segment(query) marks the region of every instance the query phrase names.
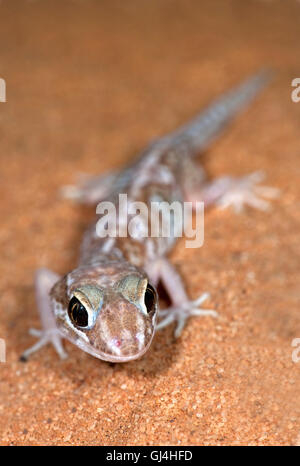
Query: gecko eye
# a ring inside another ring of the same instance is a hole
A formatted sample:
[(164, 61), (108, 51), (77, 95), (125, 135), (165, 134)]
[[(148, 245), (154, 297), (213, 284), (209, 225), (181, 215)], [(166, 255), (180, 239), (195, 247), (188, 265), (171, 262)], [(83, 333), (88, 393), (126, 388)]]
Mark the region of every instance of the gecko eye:
[(156, 297), (156, 293), (153, 287), (149, 284), (148, 284), (145, 292), (144, 299), (145, 305), (148, 313), (150, 313), (155, 309)]
[(80, 327), (87, 327), (88, 325), (88, 313), (84, 306), (81, 303), (76, 297), (74, 297), (70, 300), (68, 308), (68, 314), (73, 324)]

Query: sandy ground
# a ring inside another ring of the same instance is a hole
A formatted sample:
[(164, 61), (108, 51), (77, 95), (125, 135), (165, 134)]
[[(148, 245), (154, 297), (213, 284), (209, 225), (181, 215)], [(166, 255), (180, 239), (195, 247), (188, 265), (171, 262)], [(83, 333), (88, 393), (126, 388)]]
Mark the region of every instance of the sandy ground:
[[(0, 193), (1, 198), (0, 335), (7, 343), (7, 362), (0, 364), (0, 444), (161, 445), (241, 444), (245, 445), (300, 444), (299, 413), (300, 409), (299, 364), (292, 362), (292, 340), (300, 335), (299, 305), (300, 297), (300, 142), (299, 137), (300, 105), (291, 101), (291, 79), (300, 76), (299, 61), (300, 3), (296, 1), (137, 0), (125, 1), (1, 1), (0, 8), (0, 74), (7, 82), (7, 103), (0, 103)], [(77, 172), (98, 173), (120, 166), (132, 157), (152, 139), (184, 122), (214, 97), (265, 65), (271, 66), (277, 72), (270, 86), (207, 152), (203, 159), (211, 177), (227, 173), (238, 175), (261, 169), (267, 173), (267, 184), (281, 188), (281, 195), (268, 213), (250, 210), (239, 216), (227, 211), (212, 210), (206, 213), (204, 246), (198, 250), (186, 249), (182, 240), (172, 255), (172, 260), (184, 277), (191, 299), (206, 291), (211, 293), (209, 307), (219, 310), (220, 318), (191, 318), (179, 341), (174, 341), (171, 328), (157, 334), (150, 350), (141, 360), (122, 365), (111, 365), (97, 360), (66, 342), (69, 360), (61, 362), (51, 347), (45, 348), (25, 364), (17, 360), (22, 351), (35, 341), (27, 334), (28, 327), (39, 327), (33, 284), (34, 270), (43, 265), (63, 274), (75, 266), (82, 233), (93, 216), (93, 209), (84, 209), (58, 197), (59, 187), (73, 182)]]

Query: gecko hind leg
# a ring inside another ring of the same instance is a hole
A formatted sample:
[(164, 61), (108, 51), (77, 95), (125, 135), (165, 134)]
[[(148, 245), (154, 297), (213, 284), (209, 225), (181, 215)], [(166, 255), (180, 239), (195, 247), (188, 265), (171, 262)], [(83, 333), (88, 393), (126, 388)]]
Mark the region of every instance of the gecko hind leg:
[(265, 186), (258, 186), (257, 184), (261, 182), (265, 177), (264, 173), (261, 170), (237, 179), (232, 179), (227, 190), (220, 197), (216, 202), (217, 206), (223, 209), (230, 207), (234, 209), (236, 213), (243, 211), (245, 205), (264, 211), (268, 210), (270, 207), (270, 200), (274, 199), (279, 196), (279, 191), (277, 188)]
[(97, 176), (90, 176), (82, 173), (79, 177), (77, 184), (73, 185), (67, 185), (62, 187), (60, 191), (62, 197), (86, 204), (96, 204), (110, 194), (114, 181), (116, 177), (116, 173), (111, 172), (103, 175)]
[(51, 303), (49, 295), (50, 290), (60, 277), (53, 272), (47, 269), (39, 269), (36, 273), (35, 283), (36, 295), (36, 299), (40, 315), (42, 330), (32, 329), (34, 328), (29, 329), (29, 334), (39, 339), (35, 344), (23, 352), (19, 359), (24, 362), (26, 362), (29, 356), (47, 344), (51, 342), (61, 359), (65, 359), (67, 356), (62, 344), (62, 337), (56, 326), (54, 316), (51, 309)]
[(214, 204), (219, 208), (224, 209), (231, 206), (235, 212), (239, 213), (243, 211), (246, 205), (264, 211), (268, 210), (270, 207), (270, 200), (277, 198), (280, 193), (279, 189), (272, 187), (257, 185), (266, 177), (262, 171), (258, 171), (242, 177), (224, 176), (210, 182), (208, 182), (197, 192), (192, 192), (188, 193), (187, 198), (193, 202), (203, 200), (206, 205)]

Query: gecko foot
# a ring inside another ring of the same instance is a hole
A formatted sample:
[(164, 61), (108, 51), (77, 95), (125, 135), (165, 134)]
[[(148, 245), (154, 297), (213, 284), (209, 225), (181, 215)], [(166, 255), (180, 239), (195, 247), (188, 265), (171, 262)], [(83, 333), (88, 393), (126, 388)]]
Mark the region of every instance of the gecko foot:
[(26, 362), (30, 355), (49, 343), (52, 343), (56, 351), (61, 359), (66, 359), (68, 356), (63, 347), (61, 342), (62, 338), (58, 330), (56, 329), (43, 330), (39, 330), (31, 328), (29, 330), (29, 334), (39, 339), (35, 344), (23, 352), (23, 353), (20, 357), (20, 361)]
[[(270, 203), (267, 199), (274, 199), (279, 196), (280, 191), (277, 188), (264, 186), (257, 186), (264, 178), (264, 172), (259, 171), (238, 179), (232, 179), (229, 188), (224, 193), (216, 202), (219, 207), (223, 209), (231, 206), (237, 214), (243, 211), (245, 205), (264, 211), (268, 210), (270, 207)], [(266, 199), (262, 199), (263, 196)]]
[(179, 306), (170, 307), (166, 309), (160, 311), (159, 315), (164, 318), (157, 325), (156, 329), (159, 330), (175, 322), (177, 324), (174, 335), (176, 339), (180, 336), (185, 325), (187, 319), (191, 316), (209, 316), (216, 317), (219, 315), (216, 311), (207, 309), (203, 309), (199, 307), (203, 302), (209, 298), (209, 294), (204, 292), (200, 297), (193, 301), (187, 301)]
[(115, 173), (111, 173), (106, 175), (96, 176), (91, 176), (84, 174), (80, 174), (77, 184), (73, 185), (66, 185), (61, 188), (60, 193), (63, 198), (72, 200), (80, 203), (89, 204), (95, 204), (105, 197), (110, 192), (111, 188), (113, 182), (116, 177)]

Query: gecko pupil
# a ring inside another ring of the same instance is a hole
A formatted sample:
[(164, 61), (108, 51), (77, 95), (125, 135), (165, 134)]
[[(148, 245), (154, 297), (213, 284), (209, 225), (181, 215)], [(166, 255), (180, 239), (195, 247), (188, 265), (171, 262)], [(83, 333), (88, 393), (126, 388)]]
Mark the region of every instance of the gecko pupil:
[(144, 300), (147, 311), (149, 313), (154, 310), (156, 298), (154, 289), (153, 288), (149, 283), (145, 292)]
[(85, 308), (81, 303), (76, 297), (74, 297), (70, 300), (68, 308), (68, 314), (72, 322), (76, 325), (80, 327), (87, 327), (88, 325), (88, 314)]

